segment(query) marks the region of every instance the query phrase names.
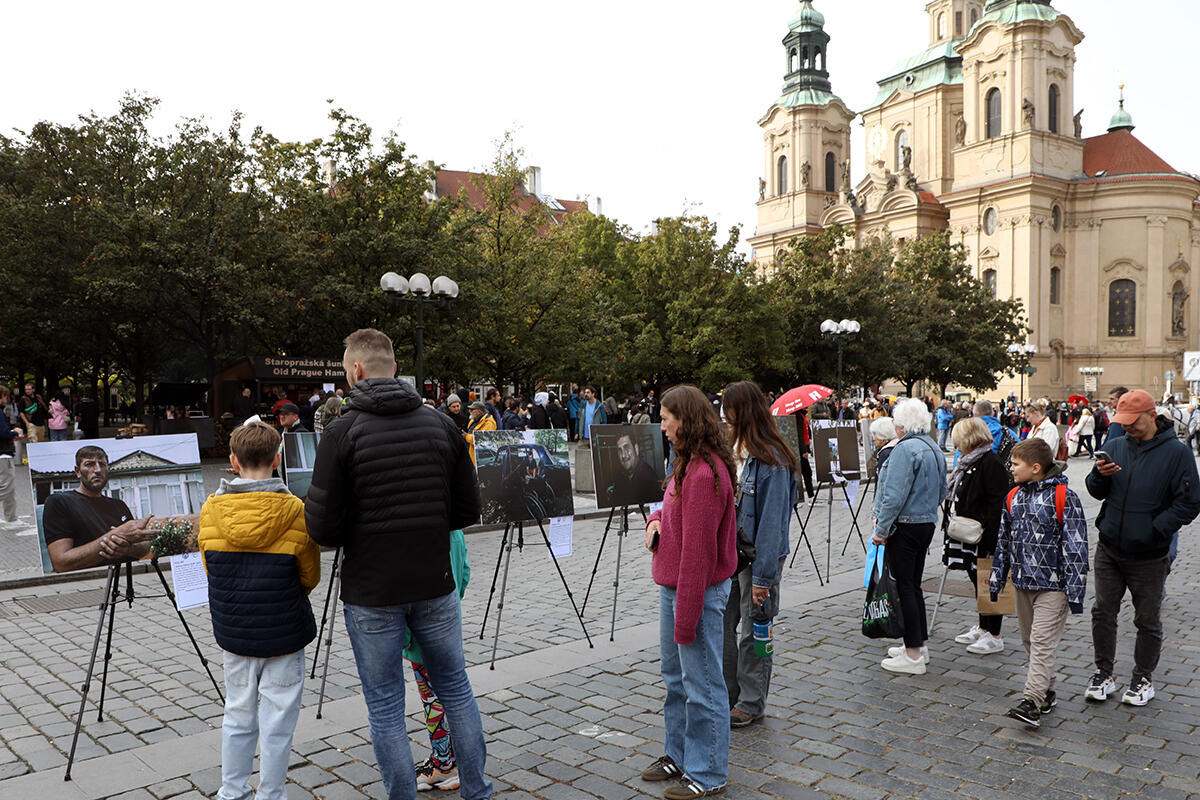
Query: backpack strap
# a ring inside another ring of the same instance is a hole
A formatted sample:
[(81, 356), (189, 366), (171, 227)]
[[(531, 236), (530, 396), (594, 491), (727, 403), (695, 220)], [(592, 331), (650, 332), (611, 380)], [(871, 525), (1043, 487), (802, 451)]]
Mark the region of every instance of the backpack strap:
[(1011, 509), (1012, 503), (1014, 499), (1019, 491), (1020, 487), (1019, 486), (1013, 488), (1009, 493), (1006, 500), (1006, 509), (1011, 515)]
[(1067, 486), (1063, 484), (1058, 484), (1055, 489), (1055, 504), (1057, 520), (1061, 527), (1064, 523), (1064, 519), (1065, 511)]

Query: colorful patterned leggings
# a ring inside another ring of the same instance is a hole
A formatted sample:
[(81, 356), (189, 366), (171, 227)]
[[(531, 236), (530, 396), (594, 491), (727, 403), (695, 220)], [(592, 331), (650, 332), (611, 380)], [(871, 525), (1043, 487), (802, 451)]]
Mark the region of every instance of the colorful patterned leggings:
[(443, 772), (454, 770), (456, 765), (450, 733), (445, 723), (444, 710), (429, 682), (427, 671), (424, 664), (409, 660), (423, 705), (427, 730), (429, 734), (433, 764)]

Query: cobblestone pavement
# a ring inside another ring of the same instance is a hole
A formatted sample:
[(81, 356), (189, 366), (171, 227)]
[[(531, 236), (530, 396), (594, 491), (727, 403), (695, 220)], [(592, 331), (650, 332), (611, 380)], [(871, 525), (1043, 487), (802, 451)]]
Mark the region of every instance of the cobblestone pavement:
[[(1159, 696), (1146, 708), (1084, 704), (1080, 693), (1091, 671), (1089, 616), (1072, 617), (1060, 656), (1059, 706), (1036, 732), (1003, 717), (1023, 684), (1025, 658), (1011, 619), (1005, 653), (984, 657), (969, 655), (951, 639), (973, 621), (960, 574), (952, 574), (931, 643), (932, 661), (924, 677), (891, 676), (877, 667), (884, 645), (859, 636), (862, 552), (854, 538), (843, 558), (848, 513), (835, 505), (831, 584), (818, 586), (806, 551), (784, 578), (784, 608), (777, 623), (776, 665), (767, 720), (733, 734), (728, 798), (977, 798), (983, 800), (1146, 797), (1200, 800), (1200, 611), (1196, 606), (1200, 555), (1186, 528), (1164, 611), (1167, 642), (1156, 680)], [(465, 648), (489, 743), (489, 774), (503, 798), (551, 800), (615, 800), (658, 795), (662, 786), (642, 783), (636, 773), (661, 752), (661, 681), (658, 676), (657, 599), (639, 532), (625, 539), (615, 641), (609, 642), (616, 536), (609, 535), (584, 617), (596, 648), (589, 650), (536, 529), (526, 532), (526, 548), (512, 553), (496, 668), (489, 671), (496, 604), (483, 641), (478, 637), (502, 540), (499, 531), (468, 535), (473, 574), (464, 604)], [(104, 721), (96, 722), (94, 683), (71, 784), (61, 780), (95, 626), (98, 579), (80, 583), (0, 591), (0, 633), (7, 645), (0, 669), (0, 800), (212, 798), (219, 784), (221, 707), (167, 600), (148, 596), (118, 610)], [(289, 774), (291, 799), (382, 797), (354, 665), (338, 614), (323, 717), (315, 719), (319, 680), (309, 682)], [(576, 599), (581, 604), (604, 528), (604, 520), (576, 522), (574, 555), (560, 561)], [(221, 665), (205, 609), (184, 612), (219, 681)], [(1129, 608), (1122, 617), (1117, 679), (1127, 681), (1133, 645)], [(826, 506), (817, 505), (809, 529), (824, 572)], [(422, 758), (429, 748), (415, 715), (409, 714), (415, 756)], [(139, 592), (162, 594), (154, 574), (136, 577)], [(1088, 464), (1077, 460), (1069, 472), (1079, 488)], [(941, 565), (930, 563), (926, 581), (936, 589)], [(312, 595), (319, 616), (325, 596), (324, 583)], [(76, 608), (49, 611), (50, 601)], [(1084, 497), (1090, 517), (1099, 505)], [(410, 690), (408, 710), (420, 710)]]

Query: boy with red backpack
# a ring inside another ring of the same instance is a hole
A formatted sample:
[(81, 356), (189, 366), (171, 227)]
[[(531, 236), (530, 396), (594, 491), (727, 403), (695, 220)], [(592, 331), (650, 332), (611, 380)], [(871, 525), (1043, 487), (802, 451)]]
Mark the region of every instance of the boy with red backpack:
[(1016, 592), (1017, 615), (1023, 643), (1029, 655), (1029, 668), (1022, 701), (1007, 714), (1033, 727), (1040, 726), (1040, 718), (1055, 707), (1054, 673), (1057, 651), (1065, 629), (1068, 612), (1082, 614), (1088, 566), (1088, 546), (1086, 520), (1078, 495), (1067, 487), (1064, 463), (1056, 462), (1047, 442), (1033, 437), (1014, 446), (1010, 464), (1016, 487), (1007, 495), (988, 589), (994, 603), (1010, 577)]

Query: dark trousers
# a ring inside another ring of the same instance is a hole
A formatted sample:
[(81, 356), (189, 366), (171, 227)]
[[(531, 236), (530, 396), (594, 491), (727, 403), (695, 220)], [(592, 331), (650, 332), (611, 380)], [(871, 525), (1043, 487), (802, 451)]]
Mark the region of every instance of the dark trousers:
[(1134, 623), (1137, 631), (1134, 652), (1133, 680), (1143, 677), (1151, 679), (1160, 657), (1163, 635), (1161, 608), (1165, 583), (1170, 571), (1170, 564), (1167, 557), (1138, 561), (1118, 558), (1101, 542), (1095, 552), (1093, 576), (1095, 599), (1092, 611), (1092, 629), (1096, 668), (1106, 675), (1113, 675), (1117, 633), (1117, 618), (1126, 590), (1130, 593), (1134, 608)]
[(1094, 457), (1093, 440), (1093, 435), (1084, 435), (1080, 434), (1077, 446), (1076, 446), (1074, 455), (1079, 455), (1084, 446), (1088, 451), (1090, 456)]
[[(978, 624), (980, 628), (996, 637), (1000, 636), (1003, 619), (1003, 615), (988, 615), (980, 614), (978, 620)], [(973, 584), (976, 586), (976, 596), (978, 596), (979, 587), (978, 584), (979, 577), (976, 562), (968, 560), (967, 565), (968, 575)], [(983, 576), (986, 583), (990, 576)]]
[(887, 564), (896, 582), (904, 625), (904, 643), (907, 648), (918, 648), (923, 646), (928, 637), (928, 631), (925, 601), (921, 585), (927, 552), (933, 538), (935, 525), (931, 523), (911, 524), (897, 523), (887, 542), (885, 551)]
[(800, 458), (802, 477), (806, 493), (810, 496), (815, 494), (813, 483), (813, 471), (809, 459), (804, 457)]

